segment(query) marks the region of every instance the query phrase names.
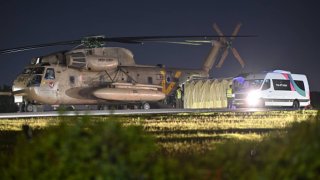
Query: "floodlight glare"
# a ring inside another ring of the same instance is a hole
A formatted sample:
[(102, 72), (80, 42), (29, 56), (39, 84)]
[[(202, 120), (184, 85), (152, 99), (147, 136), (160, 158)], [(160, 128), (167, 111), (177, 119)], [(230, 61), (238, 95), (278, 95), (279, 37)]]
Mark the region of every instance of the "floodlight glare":
[(259, 104), (261, 95), (260, 92), (261, 91), (253, 90), (249, 92), (247, 97), (246, 100), (248, 105), (251, 106), (257, 106)]

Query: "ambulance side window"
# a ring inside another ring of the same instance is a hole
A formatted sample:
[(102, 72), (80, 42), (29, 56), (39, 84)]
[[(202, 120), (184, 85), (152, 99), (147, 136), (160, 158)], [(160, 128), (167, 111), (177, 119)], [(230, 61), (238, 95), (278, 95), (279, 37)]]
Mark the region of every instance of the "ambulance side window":
[(46, 79), (52, 80), (55, 79), (55, 73), (53, 68), (47, 68), (45, 76), (45, 80)]

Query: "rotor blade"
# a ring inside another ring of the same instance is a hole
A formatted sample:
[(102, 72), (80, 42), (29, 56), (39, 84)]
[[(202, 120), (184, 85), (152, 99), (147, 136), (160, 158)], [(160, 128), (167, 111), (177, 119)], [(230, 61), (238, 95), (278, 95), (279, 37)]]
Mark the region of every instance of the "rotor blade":
[(229, 38), (232, 40), (234, 40), (236, 35), (238, 34), (240, 29), (242, 25), (240, 22), (236, 25), (236, 26), (232, 34), (232, 37)]
[(12, 92), (0, 92), (0, 96), (12, 96)]
[(204, 35), (181, 35), (174, 36), (176, 35), (171, 36), (172, 35), (168, 36), (140, 36), (124, 37), (118, 37), (106, 38), (107, 41), (111, 40), (111, 41), (119, 39), (134, 40), (149, 40), (166, 39), (171, 39), (188, 38), (194, 38), (209, 39), (215, 37), (219, 37), (221, 36)]
[(243, 69), (245, 65), (245, 63), (241, 57), (238, 52), (235, 48), (233, 48), (231, 49), (234, 56), (241, 65)]
[(5, 49), (0, 50), (0, 54), (5, 54), (17, 52), (30, 50), (43, 48), (48, 47), (56, 46), (67, 45), (80, 44), (81, 42), (81, 40), (74, 40), (70, 41), (63, 41), (59, 42), (49, 43), (34, 45), (30, 45), (13, 48)]
[(206, 72), (208, 73), (214, 64), (216, 60), (216, 59), (221, 47), (221, 42), (219, 41), (213, 40), (212, 43), (212, 47), (203, 64), (202, 69)]
[(213, 43), (212, 40), (185, 40), (186, 42), (195, 43), (202, 43), (200, 44), (204, 43), (207, 43), (212, 44)]
[(222, 32), (216, 23), (213, 24), (213, 29), (216, 31), (219, 36), (224, 36)]
[(199, 42), (190, 42), (186, 41), (188, 42), (180, 41), (182, 42), (176, 41), (144, 41), (147, 43), (163, 43), (172, 44), (187, 45), (191, 45), (198, 46), (203, 44)]
[(133, 40), (118, 38), (110, 38), (109, 40), (109, 38), (105, 40), (101, 40), (104, 42), (115, 42), (119, 43), (134, 44), (141, 44), (142, 42), (137, 40)]
[[(106, 38), (102, 38), (103, 41), (107, 41), (112, 42), (125, 40), (128, 41), (147, 41), (158, 40), (165, 39), (163, 40), (170, 39), (185, 39), (208, 40), (215, 40), (212, 38), (221, 37), (232, 37), (232, 35), (222, 35), (224, 36), (216, 35), (181, 35), (177, 36), (142, 36), (124, 37), (116, 37)], [(251, 35), (239, 35), (241, 36), (236, 36), (239, 37), (255, 37)]]
[(224, 44), (226, 41), (225, 37), (224, 39), (225, 36), (224, 35), (216, 23), (214, 23), (213, 26), (213, 28), (217, 33), (220, 37), (220, 39)]
[(225, 48), (225, 49), (218, 64), (216, 67), (219, 68), (221, 68), (223, 64), (226, 59), (226, 57), (227, 57), (229, 52), (227, 51), (229, 51), (228, 48)]
[[(5, 54), (18, 52), (49, 47), (55, 46), (70, 45), (77, 45), (82, 44), (86, 42), (86, 43), (109, 42), (125, 43), (134, 44), (140, 44), (146, 42), (157, 42), (164, 43), (165, 40), (167, 43), (173, 42), (171, 43), (174, 44), (187, 44), (191, 43), (184, 40), (184, 39), (197, 40), (213, 40), (213, 38), (220, 37), (221, 39), (221, 36), (203, 35), (185, 35), (181, 36), (144, 36), (122, 37), (114, 37), (106, 38), (108, 37), (98, 36), (86, 37), (80, 40), (62, 41), (58, 42), (48, 43), (33, 45), (28, 45), (14, 48), (2, 49), (0, 50), (0, 54)], [(183, 39), (183, 40), (188, 43), (175, 43), (178, 41), (170, 41), (170, 39)], [(236, 36), (239, 37), (256, 37), (253, 35), (242, 35), (240, 36)], [(197, 45), (201, 42), (190, 42), (196, 44), (189, 44), (192, 45)], [(227, 36), (222, 36), (225, 37), (234, 37), (231, 35), (225, 35)], [(158, 40), (164, 40), (164, 41), (160, 41)]]

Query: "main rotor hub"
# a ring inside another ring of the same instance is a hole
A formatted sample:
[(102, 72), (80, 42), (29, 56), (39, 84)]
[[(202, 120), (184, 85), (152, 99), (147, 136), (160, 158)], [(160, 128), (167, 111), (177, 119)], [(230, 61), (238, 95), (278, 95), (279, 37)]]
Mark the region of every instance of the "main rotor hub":
[(85, 37), (81, 40), (81, 44), (87, 48), (96, 48), (103, 47), (105, 44), (105, 36), (101, 35), (99, 36), (91, 36)]

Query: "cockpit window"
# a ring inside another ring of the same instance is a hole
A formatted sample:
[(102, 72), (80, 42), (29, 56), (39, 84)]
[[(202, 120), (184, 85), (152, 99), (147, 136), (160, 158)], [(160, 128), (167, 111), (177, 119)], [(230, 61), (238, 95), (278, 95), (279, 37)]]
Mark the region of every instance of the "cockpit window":
[(45, 80), (46, 79), (52, 80), (55, 79), (55, 73), (53, 68), (47, 68), (45, 76)]
[(28, 68), (24, 69), (23, 74), (41, 74), (41, 76), (44, 72), (45, 67), (44, 69), (44, 67), (37, 67), (33, 68)]
[(32, 69), (32, 74), (43, 74), (44, 72), (44, 67), (37, 67)]
[(42, 77), (41, 75), (33, 75), (32, 79), (30, 80), (27, 86), (29, 87), (32, 86), (40, 86), (41, 81)]

